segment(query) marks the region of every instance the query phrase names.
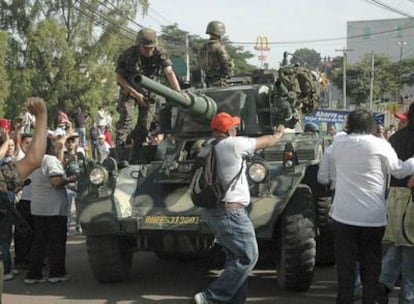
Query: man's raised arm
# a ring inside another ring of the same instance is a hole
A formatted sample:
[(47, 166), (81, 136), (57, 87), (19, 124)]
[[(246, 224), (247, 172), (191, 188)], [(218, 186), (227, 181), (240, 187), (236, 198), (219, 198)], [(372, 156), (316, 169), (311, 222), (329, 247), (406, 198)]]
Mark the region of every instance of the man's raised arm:
[(34, 115), (36, 119), (36, 126), (32, 137), (32, 141), (30, 146), (25, 156), (22, 160), (16, 162), (16, 167), (19, 172), (22, 179), (26, 178), (30, 173), (40, 166), (42, 160), (45, 153), (46, 148), (47, 134), (47, 111), (45, 103), (43, 99), (35, 97), (31, 97), (27, 99), (27, 107), (30, 113)]

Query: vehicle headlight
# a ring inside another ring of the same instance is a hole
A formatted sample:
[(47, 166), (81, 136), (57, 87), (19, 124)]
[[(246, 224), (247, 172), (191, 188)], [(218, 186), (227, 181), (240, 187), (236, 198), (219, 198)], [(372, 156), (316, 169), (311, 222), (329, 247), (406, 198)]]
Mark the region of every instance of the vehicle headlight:
[(108, 176), (108, 172), (105, 168), (101, 167), (96, 167), (90, 172), (89, 177), (89, 181), (96, 186), (101, 185), (107, 180)]
[(251, 180), (256, 183), (260, 183), (264, 181), (266, 178), (268, 174), (268, 171), (266, 167), (261, 163), (252, 163), (248, 168), (248, 175)]

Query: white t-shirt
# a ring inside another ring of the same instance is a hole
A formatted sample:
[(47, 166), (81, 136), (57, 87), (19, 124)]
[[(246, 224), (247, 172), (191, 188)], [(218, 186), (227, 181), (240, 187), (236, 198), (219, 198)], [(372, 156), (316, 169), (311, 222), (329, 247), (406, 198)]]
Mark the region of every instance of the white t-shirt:
[(98, 110), (97, 113), (97, 126), (102, 127), (106, 126), (106, 116), (104, 110)]
[(31, 175), (32, 194), (31, 205), (31, 212), (33, 215), (46, 216), (57, 216), (55, 215), (67, 216), (68, 212), (68, 201), (65, 187), (55, 187), (51, 184), (50, 177), (65, 176), (63, 165), (55, 156), (49, 155), (45, 155), (42, 161), (41, 167), (35, 170)]
[(99, 153), (99, 163), (102, 163), (108, 156), (109, 155), (111, 146), (105, 141), (103, 143), (99, 143), (97, 146), (97, 149)]
[(66, 130), (64, 128), (58, 127), (56, 129), (52, 131), (50, 130), (48, 131), (48, 135), (49, 134), (55, 137), (62, 136), (62, 137), (66, 135)]
[(222, 140), (215, 146), (216, 152), (218, 169), (217, 171), (220, 178), (224, 185), (228, 185), (231, 181), (239, 172), (242, 164), (244, 167), (242, 172), (238, 179), (233, 182), (223, 199), (226, 202), (238, 202), (247, 206), (250, 202), (250, 194), (248, 182), (246, 174), (246, 166), (243, 157), (253, 154), (256, 148), (256, 139), (252, 138), (237, 136), (229, 136)]
[[(390, 173), (396, 177), (401, 178), (409, 175), (414, 174), (414, 159), (409, 159), (404, 162), (398, 159), (397, 155), (391, 145), (386, 141), (373, 135), (354, 134), (350, 134), (345, 136), (336, 137), (332, 145), (331, 158), (331, 165), (335, 166), (336, 170), (336, 190), (333, 204), (330, 213), (333, 219), (342, 223), (356, 226), (369, 227), (376, 227), (385, 226), (387, 222), (386, 215), (386, 209), (385, 192), (387, 185), (387, 174)], [(329, 177), (320, 176), (320, 181), (325, 181), (329, 182)]]

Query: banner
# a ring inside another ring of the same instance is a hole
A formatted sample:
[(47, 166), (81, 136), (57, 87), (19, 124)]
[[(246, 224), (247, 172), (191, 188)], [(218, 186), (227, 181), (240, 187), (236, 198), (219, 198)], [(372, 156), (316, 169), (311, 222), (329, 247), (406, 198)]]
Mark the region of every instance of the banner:
[[(305, 125), (309, 123), (315, 124), (319, 129), (321, 135), (326, 135), (328, 129), (333, 125), (337, 131), (343, 130), (345, 121), (347, 116), (351, 111), (339, 110), (332, 110), (318, 109), (304, 117), (304, 123)], [(384, 125), (385, 119), (385, 114), (378, 112), (373, 112), (374, 116), (377, 123)]]

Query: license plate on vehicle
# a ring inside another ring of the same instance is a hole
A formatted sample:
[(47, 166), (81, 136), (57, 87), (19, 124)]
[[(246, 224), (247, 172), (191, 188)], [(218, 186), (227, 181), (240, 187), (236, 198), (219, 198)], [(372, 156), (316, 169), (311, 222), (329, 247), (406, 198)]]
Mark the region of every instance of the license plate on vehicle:
[(147, 225), (195, 225), (199, 224), (199, 216), (175, 216), (155, 215), (147, 215), (144, 220), (144, 224)]

